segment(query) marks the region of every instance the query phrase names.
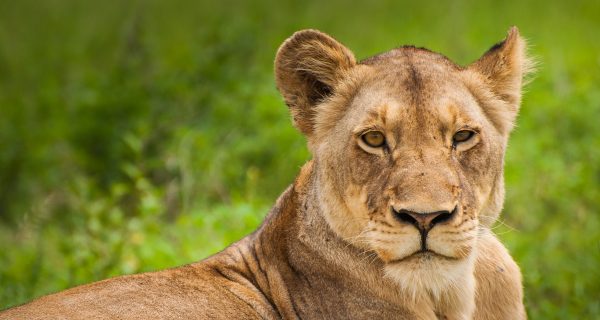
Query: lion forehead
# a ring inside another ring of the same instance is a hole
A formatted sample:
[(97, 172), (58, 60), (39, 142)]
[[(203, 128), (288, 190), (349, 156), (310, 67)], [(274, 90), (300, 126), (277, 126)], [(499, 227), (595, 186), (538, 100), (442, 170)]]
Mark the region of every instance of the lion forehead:
[(360, 86), (355, 87), (351, 101), (339, 101), (346, 105), (335, 108), (330, 108), (330, 111), (336, 110), (341, 113), (340, 118), (345, 118), (345, 122), (351, 129), (358, 130), (363, 127), (379, 126), (386, 130), (396, 131), (413, 127), (420, 133), (427, 131), (431, 133), (437, 133), (443, 131), (456, 124), (467, 123), (486, 123), (485, 115), (479, 106), (476, 99), (462, 82), (459, 74), (450, 74), (441, 70), (431, 71), (432, 66), (414, 65), (372, 69), (364, 77)]

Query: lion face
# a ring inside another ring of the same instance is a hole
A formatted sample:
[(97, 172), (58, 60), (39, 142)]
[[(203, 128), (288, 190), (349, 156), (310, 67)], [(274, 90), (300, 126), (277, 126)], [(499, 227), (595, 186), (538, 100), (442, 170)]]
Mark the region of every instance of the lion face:
[(421, 284), (430, 291), (438, 291), (456, 281), (472, 264), (480, 224), (489, 225), (497, 218), (503, 202), (503, 157), (507, 138), (520, 103), (520, 91), (523, 74), (528, 70), (523, 41), (514, 27), (504, 42), (494, 47), (468, 68), (459, 67), (443, 56), (424, 49), (402, 47), (357, 63), (349, 50), (331, 38), (316, 31), (299, 32), (285, 42), (279, 50), (276, 65), (277, 83), (292, 113), (296, 126), (306, 135), (314, 158), (320, 206), (328, 223), (337, 234), (350, 243), (367, 251), (374, 252), (384, 264), (387, 275), (413, 289)]
[[(400, 48), (415, 56), (407, 58), (402, 54), (387, 61), (369, 62), (355, 77), (352, 99), (346, 102), (346, 111), (314, 146), (315, 159), (320, 170), (320, 184), (325, 185), (323, 203), (327, 208), (330, 224), (339, 226), (338, 231), (349, 240), (375, 252), (386, 265), (389, 274), (406, 274), (406, 269), (430, 271), (444, 265), (455, 264), (470, 257), (476, 244), (480, 213), (490, 197), (497, 175), (501, 174), (504, 139), (478, 106), (477, 99), (462, 82), (460, 71), (449, 65), (431, 59), (432, 53)], [(334, 108), (324, 103), (320, 108)]]

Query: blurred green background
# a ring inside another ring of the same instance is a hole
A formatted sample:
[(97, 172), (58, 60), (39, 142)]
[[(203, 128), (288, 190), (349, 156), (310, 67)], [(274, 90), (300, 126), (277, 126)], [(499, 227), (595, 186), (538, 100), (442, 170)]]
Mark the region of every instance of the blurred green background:
[(494, 227), (522, 268), (528, 313), (532, 319), (591, 319), (600, 317), (600, 3), (596, 1), (371, 1), (363, 4), (340, 1), (300, 1), (283, 3), (272, 1), (96, 1), (0, 1), (0, 309), (22, 303), (37, 296), (115, 275), (161, 269), (202, 259), (255, 229), (279, 193), (292, 181), (302, 163), (310, 158), (301, 135), (291, 126), (286, 109), (274, 86), (271, 63), (278, 45), (295, 30), (314, 27), (333, 35), (363, 58), (403, 44), (421, 45), (443, 53), (460, 64), (468, 64), (503, 37), (509, 26), (516, 24), (531, 43), (531, 51), (542, 62), (536, 80), (528, 86), (518, 124), (506, 154), (507, 196), (503, 219)]

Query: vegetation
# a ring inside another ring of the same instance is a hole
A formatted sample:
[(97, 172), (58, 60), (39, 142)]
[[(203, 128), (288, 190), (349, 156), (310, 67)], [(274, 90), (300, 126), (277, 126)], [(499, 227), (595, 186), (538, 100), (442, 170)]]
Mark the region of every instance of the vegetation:
[(518, 127), (513, 134), (506, 160), (507, 200), (502, 220), (495, 228), (523, 269), (528, 313), (532, 319), (590, 319), (600, 317), (600, 187), (600, 44), (597, 40), (600, 20), (597, 1), (456, 1), (445, 3), (430, 1), (379, 1), (351, 5), (340, 0), (277, 3), (268, 0), (215, 2), (182, 0), (170, 1), (21, 1), (0, 1), (0, 309), (22, 303), (40, 295), (114, 275), (160, 269), (202, 259), (255, 229), (278, 194), (292, 181), (302, 163), (310, 158), (301, 135), (291, 126), (286, 109), (274, 87), (271, 63), (278, 45), (295, 30), (311, 27), (328, 32), (350, 47), (360, 59), (402, 44), (413, 44), (444, 53), (460, 63), (467, 64), (504, 36), (509, 25), (517, 25), (532, 44), (531, 51), (541, 62), (540, 71), (526, 93)]

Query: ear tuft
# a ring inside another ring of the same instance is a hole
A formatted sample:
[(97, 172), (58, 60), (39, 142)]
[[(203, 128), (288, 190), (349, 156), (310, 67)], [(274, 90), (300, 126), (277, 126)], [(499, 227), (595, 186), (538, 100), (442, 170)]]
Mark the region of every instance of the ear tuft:
[(312, 133), (313, 129), (315, 106), (334, 93), (336, 85), (346, 72), (357, 63), (351, 51), (329, 36), (317, 30), (304, 30), (295, 33), (282, 44), (278, 51), (275, 61), (275, 75), (277, 87), (283, 97), (291, 112), (295, 126), (308, 137)]

